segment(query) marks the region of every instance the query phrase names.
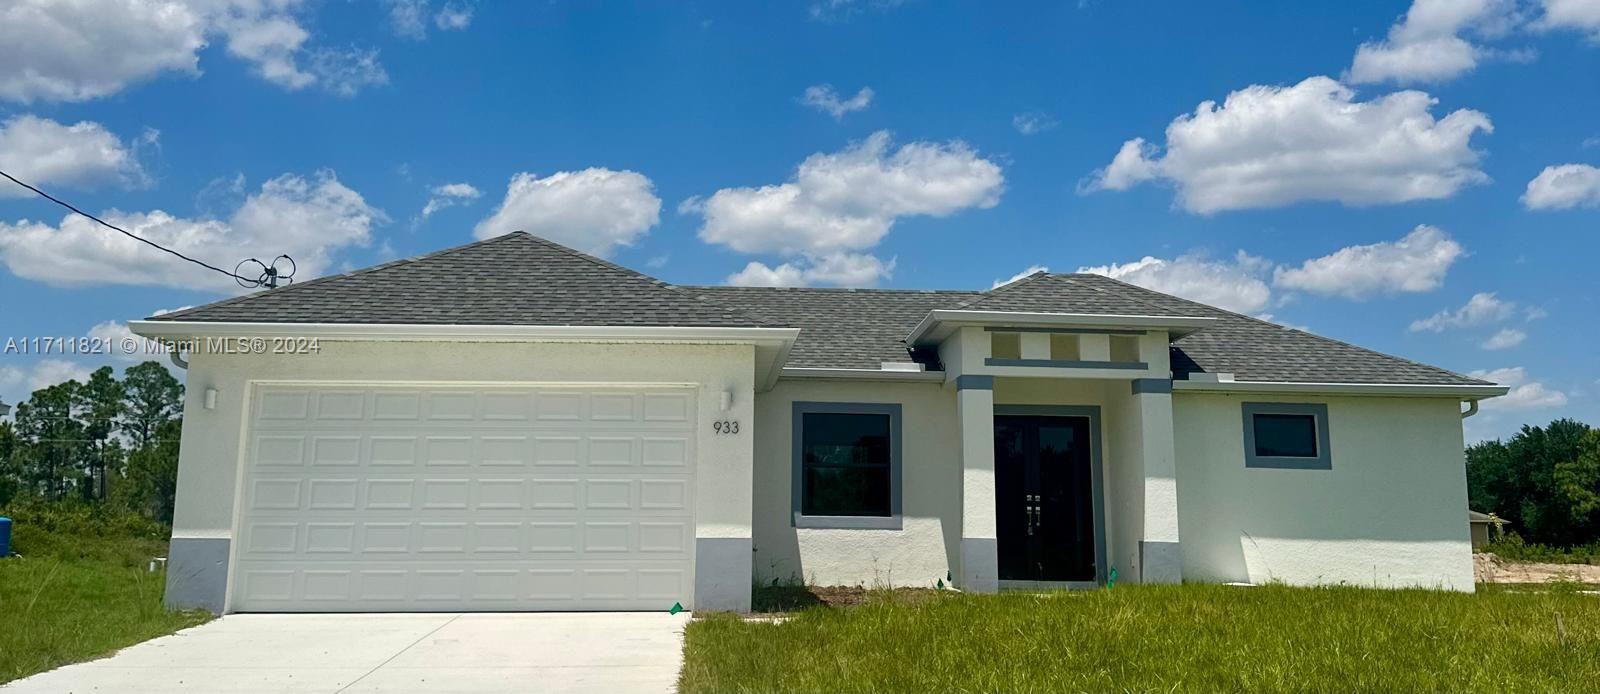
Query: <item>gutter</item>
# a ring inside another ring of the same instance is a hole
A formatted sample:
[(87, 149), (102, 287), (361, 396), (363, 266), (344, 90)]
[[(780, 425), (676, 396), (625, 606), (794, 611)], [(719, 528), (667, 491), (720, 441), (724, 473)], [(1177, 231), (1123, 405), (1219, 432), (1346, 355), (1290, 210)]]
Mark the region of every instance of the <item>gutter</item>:
[(384, 340), (407, 341), (522, 341), (526, 340), (589, 341), (597, 340), (761, 344), (777, 347), (784, 343), (791, 343), (799, 336), (800, 328), (697, 327), (660, 326), (563, 326), (507, 325), (396, 324), (271, 323), (249, 322), (165, 321), (141, 320), (128, 322), (129, 329), (137, 335), (154, 339), (178, 339), (194, 337), (286, 337), (361, 341)]
[(946, 378), (946, 373), (942, 371), (924, 371), (873, 369), (815, 368), (784, 367), (781, 374), (781, 379), (810, 380), (849, 380), (942, 383)]
[(1322, 383), (1243, 381), (1207, 381), (1173, 380), (1174, 391), (1238, 393), (1300, 393), (1405, 397), (1457, 397), (1464, 401), (1473, 401), (1505, 395), (1510, 387), (1497, 385), (1403, 384), (1362, 383)]

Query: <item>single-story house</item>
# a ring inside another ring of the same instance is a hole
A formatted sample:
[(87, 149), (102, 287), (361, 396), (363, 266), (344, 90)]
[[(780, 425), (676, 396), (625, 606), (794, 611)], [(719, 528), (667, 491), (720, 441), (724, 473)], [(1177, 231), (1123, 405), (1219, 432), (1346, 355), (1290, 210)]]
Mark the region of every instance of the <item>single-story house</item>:
[(1475, 551), (1480, 550), (1488, 545), (1491, 540), (1500, 538), (1504, 531), (1504, 525), (1508, 522), (1495, 515), (1468, 510), (1468, 518), (1470, 529), (1471, 546)]
[(1492, 383), (1094, 275), (1037, 273), (986, 292), (676, 286), (527, 234), (519, 233), (133, 322), (134, 332), (184, 347), (187, 392), (167, 596), (169, 603), (224, 612), (497, 610), (748, 610), (753, 584), (933, 586), (943, 582), (967, 591), (1102, 585), (1114, 569), (1119, 582), (1238, 581), (1473, 588), (1462, 449), (1462, 406), (1506, 392)]

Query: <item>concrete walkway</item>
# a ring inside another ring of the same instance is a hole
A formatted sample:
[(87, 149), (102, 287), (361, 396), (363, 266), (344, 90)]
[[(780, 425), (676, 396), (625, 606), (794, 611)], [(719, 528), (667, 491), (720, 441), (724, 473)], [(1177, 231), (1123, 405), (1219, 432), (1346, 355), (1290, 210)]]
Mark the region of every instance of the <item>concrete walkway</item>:
[(688, 614), (637, 613), (543, 614), (234, 615), (128, 648), (108, 658), (59, 668), (0, 687), (6, 693), (320, 692), (578, 692), (672, 692), (681, 662), (682, 633)]

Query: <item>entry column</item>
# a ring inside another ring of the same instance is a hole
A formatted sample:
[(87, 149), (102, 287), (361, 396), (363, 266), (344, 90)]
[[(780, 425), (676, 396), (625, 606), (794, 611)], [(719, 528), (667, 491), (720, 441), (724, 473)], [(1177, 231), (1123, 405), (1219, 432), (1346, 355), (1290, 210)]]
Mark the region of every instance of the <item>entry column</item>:
[(1143, 507), (1142, 530), (1139, 542), (1140, 583), (1178, 583), (1182, 581), (1182, 559), (1179, 530), (1172, 395), (1172, 381), (1168, 379), (1135, 379), (1132, 383), (1132, 394), (1139, 417)]
[(961, 440), (961, 487), (962, 501), (959, 586), (965, 591), (983, 593), (996, 592), (999, 586), (996, 513), (993, 376), (963, 375), (956, 378), (958, 412)]

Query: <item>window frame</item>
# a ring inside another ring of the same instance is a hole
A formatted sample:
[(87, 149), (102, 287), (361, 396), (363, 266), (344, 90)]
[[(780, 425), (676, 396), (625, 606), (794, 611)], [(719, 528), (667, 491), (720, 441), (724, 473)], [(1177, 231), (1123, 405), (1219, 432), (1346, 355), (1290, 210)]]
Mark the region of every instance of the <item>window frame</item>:
[[(1326, 404), (1313, 403), (1244, 402), (1242, 407), (1245, 468), (1312, 470), (1331, 470), (1331, 455), (1328, 408)], [(1317, 455), (1313, 457), (1281, 456), (1261, 456), (1256, 453), (1255, 417), (1259, 414), (1272, 415), (1308, 415), (1313, 417)]]
[[(869, 529), (889, 529), (898, 530), (902, 528), (901, 486), (902, 466), (902, 406), (898, 403), (875, 403), (796, 401), (792, 404), (791, 449), (792, 457), (791, 494), (793, 528)], [(890, 516), (866, 516), (806, 515), (802, 512), (804, 488), (804, 418), (806, 414), (852, 414), (885, 415), (889, 417), (889, 434), (890, 468), (889, 472)]]

